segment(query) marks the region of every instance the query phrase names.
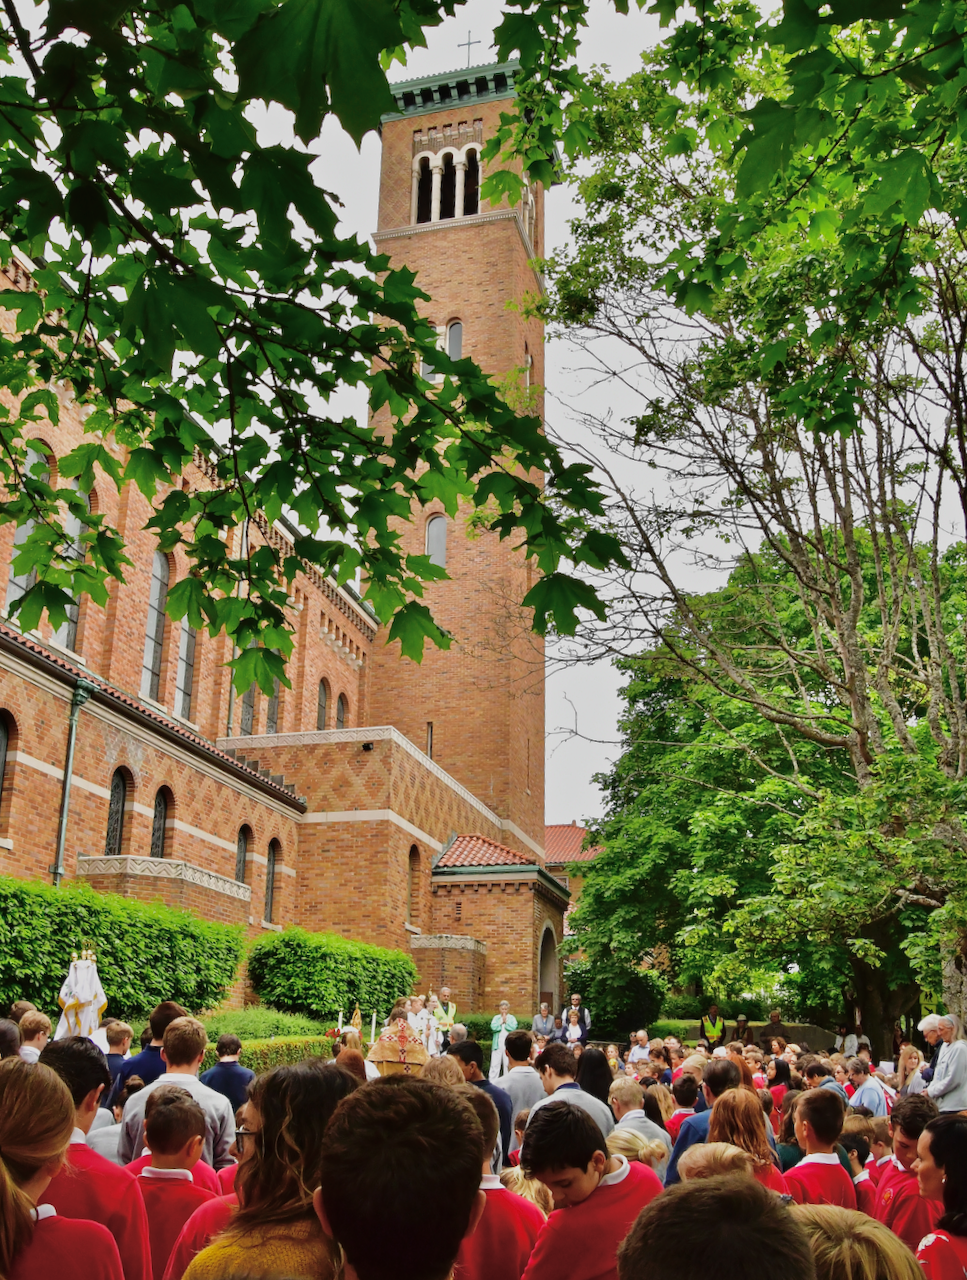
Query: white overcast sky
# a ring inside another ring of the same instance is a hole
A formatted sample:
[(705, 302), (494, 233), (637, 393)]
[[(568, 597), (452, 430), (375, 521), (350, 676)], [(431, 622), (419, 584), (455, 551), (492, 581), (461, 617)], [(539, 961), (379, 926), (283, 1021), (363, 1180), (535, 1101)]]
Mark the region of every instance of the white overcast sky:
[[(600, 815), (602, 798), (591, 776), (606, 767), (616, 752), (619, 681), (609, 664), (599, 664), (550, 673), (547, 686), (546, 736), (546, 821), (559, 824)], [(344, 204), (343, 230), (365, 237), (375, 229), (381, 144), (374, 133), (366, 137), (360, 151), (330, 118), (322, 135), (322, 154), (314, 169), (318, 182), (340, 195)], [(490, 41), (502, 9), (497, 0), (469, 0), (458, 16), (429, 33), (428, 48), (414, 51), (405, 68), (394, 66), (389, 78), (397, 81), (467, 66), (467, 50), (458, 46), (469, 38), (482, 42), (471, 47), (473, 66), (496, 60)], [(636, 11), (624, 18), (616, 14), (609, 0), (593, 0), (579, 64), (586, 68), (606, 64), (615, 76), (629, 75), (640, 66), (640, 51), (657, 39), (657, 21)], [(576, 353), (564, 341), (549, 342), (546, 354), (547, 416), (552, 426), (557, 416), (566, 417), (568, 405), (580, 406), (587, 384), (576, 366)], [(546, 243), (549, 257), (566, 239), (574, 207), (569, 189), (562, 185), (548, 192), (546, 204)], [(577, 726), (579, 737), (570, 737), (556, 731)]]

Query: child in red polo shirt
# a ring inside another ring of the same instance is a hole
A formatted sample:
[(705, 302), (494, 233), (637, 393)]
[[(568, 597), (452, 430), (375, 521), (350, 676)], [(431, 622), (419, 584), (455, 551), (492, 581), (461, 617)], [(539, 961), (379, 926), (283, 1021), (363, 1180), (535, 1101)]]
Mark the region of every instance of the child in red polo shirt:
[(150, 1150), (150, 1165), (140, 1172), (139, 1182), (147, 1213), (152, 1260), (153, 1280), (162, 1280), (173, 1246), (186, 1222), (201, 1205), (215, 1198), (212, 1192), (194, 1184), (192, 1170), (198, 1164), (207, 1130), (205, 1113), (188, 1091), (175, 1085), (165, 1085), (153, 1090), (148, 1099), (145, 1114), (145, 1141)]
[(915, 1094), (899, 1099), (893, 1109), (890, 1120), (893, 1143), (893, 1155), (891, 1163), (877, 1185), (876, 1216), (915, 1253), (923, 1237), (932, 1232), (943, 1211), (943, 1204), (935, 1200), (923, 1198), (920, 1194), (917, 1177), (912, 1167), (917, 1159), (918, 1141), (928, 1123), (939, 1115), (936, 1103), (925, 1094)]
[(889, 1117), (872, 1117), (871, 1122), (874, 1136), (869, 1148), (874, 1161), (868, 1166), (871, 1180), (876, 1187), (884, 1173), (888, 1171), (892, 1164), (892, 1136)]
[[(39, 1201), (40, 1206), (51, 1205), (60, 1217), (98, 1222), (106, 1226), (115, 1240), (120, 1257), (125, 1280), (151, 1280), (151, 1264), (145, 1208), (137, 1180), (131, 1173), (101, 1156), (86, 1145), (86, 1138), (97, 1112), (100, 1099), (112, 1083), (104, 1055), (87, 1037), (76, 1036), (50, 1042), (41, 1053), (40, 1062), (51, 1068), (66, 1083), (75, 1107), (74, 1128), (68, 1149), (66, 1167), (55, 1175)], [(56, 1276), (57, 1272), (52, 1263), (48, 1275)]]
[(624, 1156), (609, 1156), (603, 1136), (588, 1111), (566, 1102), (551, 1102), (531, 1114), (521, 1153), (521, 1166), (527, 1175), (535, 1177), (550, 1189), (556, 1208), (543, 1226), (524, 1274), (525, 1280), (617, 1280), (616, 1256), (618, 1246), (627, 1234), (642, 1208), (662, 1192), (662, 1184), (652, 1169), (637, 1162), (630, 1164)]
[(871, 1179), (868, 1165), (869, 1145), (865, 1137), (856, 1132), (842, 1133), (839, 1142), (845, 1150), (849, 1159), (852, 1172), (858, 1210), (875, 1218), (876, 1189)]
[(499, 1131), (499, 1116), (492, 1100), (485, 1092), (472, 1086), (464, 1086), (458, 1090), (474, 1108), (483, 1130), (481, 1187), (486, 1197), (486, 1207), (475, 1232), (462, 1240), (453, 1271), (453, 1280), (520, 1280), (534, 1245), (544, 1225), (544, 1214), (531, 1202), (507, 1190), (498, 1177), (489, 1171)]
[(74, 1102), (64, 1082), (49, 1068), (12, 1056), (0, 1063), (0, 1273), (9, 1280), (41, 1280), (68, 1276), (81, 1280), (122, 1280), (121, 1262), (116, 1245), (105, 1225), (59, 1217), (53, 1208), (36, 1203), (62, 1165), (74, 1127)]
[(842, 1166), (834, 1150), (845, 1116), (845, 1107), (838, 1091), (816, 1088), (802, 1094), (795, 1104), (795, 1130), (797, 1142), (807, 1153), (799, 1163), (784, 1173), (788, 1191), (798, 1203), (834, 1205), (856, 1210), (857, 1200), (852, 1180)]
[(676, 1107), (666, 1124), (666, 1129), (673, 1144), (676, 1142), (681, 1126), (690, 1116), (695, 1114), (695, 1105), (698, 1093), (698, 1084), (692, 1075), (681, 1074), (677, 1079), (673, 1079), (671, 1090)]

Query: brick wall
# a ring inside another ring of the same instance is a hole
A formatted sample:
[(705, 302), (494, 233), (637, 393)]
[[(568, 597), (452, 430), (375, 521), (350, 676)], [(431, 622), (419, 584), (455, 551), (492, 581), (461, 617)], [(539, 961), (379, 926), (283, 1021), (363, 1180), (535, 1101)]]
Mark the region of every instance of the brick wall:
[[(507, 999), (515, 1010), (530, 1009), (537, 1012), (541, 987), (539, 967), (541, 941), (546, 927), (550, 924), (558, 948), (563, 936), (563, 900), (540, 880), (500, 879), (496, 874), (445, 879), (439, 876), (433, 883), (433, 934), (459, 931), (487, 941), (486, 978), (482, 995), (482, 1008), (496, 1008), (500, 1000)], [(559, 990), (561, 981), (561, 962), (558, 958)]]
[(449, 986), (452, 999), (457, 1004), (457, 1019), (463, 1014), (479, 1012), (484, 1009), (487, 953), (487, 945), (467, 935), (430, 935), (412, 940), (412, 954), (419, 971), (417, 990), (438, 992), (442, 986)]
[[(542, 848), (544, 815), (544, 644), (530, 631), (531, 617), (520, 603), (536, 579), (521, 555), (494, 535), (467, 526), (472, 510), (464, 507), (448, 527), (447, 570), (451, 581), (428, 585), (424, 599), (438, 621), (455, 637), (448, 653), (430, 649), (420, 666), (399, 660), (397, 645), (386, 646), (379, 636), (372, 655), (372, 722), (394, 724), (421, 749), (427, 744), (427, 722), (433, 723), (433, 756), (446, 770)], [(413, 133), (481, 118), (485, 141), (507, 105), (498, 101), (473, 104), (388, 122), (383, 127), (378, 247), (417, 273), (417, 282), (431, 297), (424, 312), (437, 327), (458, 319), (463, 323), (463, 353), (495, 376), (522, 369), (530, 354), (532, 386), (543, 384), (543, 326), (507, 305), (541, 289), (515, 216), (505, 203), (497, 210), (484, 203), (478, 216), (410, 227), (410, 198)], [(423, 554), (427, 519), (443, 510), (433, 503), (400, 532), (409, 553)], [(537, 190), (537, 243), (542, 245), (543, 193)], [(529, 412), (543, 413), (540, 395)]]

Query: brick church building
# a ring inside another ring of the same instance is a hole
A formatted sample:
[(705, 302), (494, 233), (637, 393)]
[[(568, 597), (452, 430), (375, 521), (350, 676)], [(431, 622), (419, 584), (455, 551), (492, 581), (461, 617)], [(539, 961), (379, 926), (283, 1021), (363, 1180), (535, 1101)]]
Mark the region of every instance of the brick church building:
[[(100, 890), (186, 908), (207, 918), (244, 924), (250, 936), (295, 925), (403, 949), (415, 958), (422, 987), (449, 984), (464, 1012), (491, 1008), (504, 997), (521, 1013), (562, 998), (559, 952), (569, 892), (546, 868), (544, 849), (544, 654), (520, 609), (532, 572), (506, 542), (433, 508), (417, 511), (404, 536), (408, 547), (445, 564), (450, 579), (427, 587), (427, 604), (456, 640), (448, 652), (430, 650), (420, 666), (401, 658), (363, 601), (306, 566), (292, 584), (288, 610), (296, 644), (287, 671), (293, 687), (236, 696), (230, 684), (231, 645), (165, 617), (165, 595), (189, 568), (179, 554), (162, 554), (147, 529), (151, 505), (132, 485), (120, 494), (105, 480), (87, 498), (123, 534), (132, 565), (103, 608), (83, 598), (66, 625), (25, 634), (0, 618), (0, 873), (54, 882), (78, 880)], [(399, 112), (385, 119), (376, 246), (417, 273), (442, 344), (516, 386), (542, 412), (543, 327), (506, 305), (542, 288), (532, 261), (543, 253), (543, 191), (527, 186), (520, 206), (490, 205), (480, 197), (481, 149), (513, 91), (513, 65), (478, 67), (394, 86)], [(82, 436), (81, 414), (64, 388), (59, 425), (40, 429), (50, 473)], [(0, 525), (0, 608), (7, 609), (30, 584), (11, 565), (16, 529)], [(292, 543), (292, 527), (257, 518), (232, 536), (281, 547)], [(178, 480), (185, 489), (215, 483), (200, 455)], [(3, 287), (31, 288), (30, 262), (16, 258)]]

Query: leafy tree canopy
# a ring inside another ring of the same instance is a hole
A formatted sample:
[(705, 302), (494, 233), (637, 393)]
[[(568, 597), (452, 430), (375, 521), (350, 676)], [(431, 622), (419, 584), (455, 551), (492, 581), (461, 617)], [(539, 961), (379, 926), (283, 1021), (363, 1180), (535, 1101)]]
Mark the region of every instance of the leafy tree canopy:
[[(542, 575), (528, 597), (537, 628), (573, 629), (578, 607), (601, 611), (592, 591), (568, 566), (601, 565), (620, 553), (613, 539), (583, 526), (582, 515), (601, 506), (585, 467), (567, 463), (542, 434), (539, 419), (515, 415), (473, 361), (448, 359), (417, 308), (426, 299), (410, 271), (337, 234), (338, 194), (318, 186), (310, 169), (322, 121), (331, 113), (358, 142), (394, 104), (383, 67), (456, 9), (458, 0), (194, 0), (128, 7), (105, 0), (55, 0), (47, 6), (4, 0), (0, 54), (0, 259), (18, 249), (33, 261), (34, 290), (4, 292), (0, 304), (17, 314), (17, 330), (0, 336), (0, 380), (16, 398), (0, 408), (0, 517), (32, 527), (18, 551), (17, 570), (38, 569), (38, 584), (18, 602), (22, 625), (32, 627), (46, 607), (55, 625), (82, 590), (103, 603), (109, 577), (122, 578), (127, 563), (119, 533), (83, 503), (98, 468), (119, 486), (133, 482), (156, 504), (150, 524), (165, 551), (181, 545), (193, 569), (169, 594), (169, 613), (259, 648), (235, 679), (269, 688), (291, 646), (283, 611), (288, 586), (303, 559), (344, 581), (361, 568), (368, 598), (408, 654), (419, 657), (425, 639), (447, 643), (419, 598), (422, 581), (442, 575), (424, 558), (403, 553), (397, 525), (417, 505), (438, 498), (452, 514), (462, 499), (484, 509), (489, 527), (522, 543)], [(55, 484), (29, 449), (47, 416), (56, 423), (62, 383), (88, 411), (85, 441), (59, 460)], [(270, 549), (230, 552), (222, 535), (259, 511), (270, 520), (290, 511), (303, 531), (289, 557)], [(383, 430), (332, 413), (330, 399), (339, 387), (364, 387), (374, 412), (385, 407), (390, 419)], [(215, 461), (211, 488), (156, 496), (199, 450)], [(264, 143), (252, 123), (257, 103), (289, 112), (294, 138)], [(418, 374), (424, 359), (445, 377), (432, 385)], [(113, 437), (126, 450), (122, 464), (108, 446)], [(531, 477), (546, 473), (547, 494)]]

